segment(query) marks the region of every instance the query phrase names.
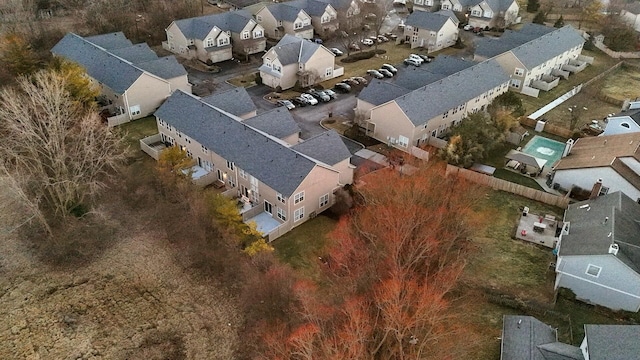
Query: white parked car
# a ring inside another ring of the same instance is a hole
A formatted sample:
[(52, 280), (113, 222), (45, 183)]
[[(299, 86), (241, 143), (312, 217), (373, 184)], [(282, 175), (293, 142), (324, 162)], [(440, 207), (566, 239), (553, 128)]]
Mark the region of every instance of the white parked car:
[(463, 30), (468, 31), (472, 30), (475, 27), (471, 26), (473, 25), (468, 24), (464, 25)]
[(306, 93), (302, 93), (300, 96), (300, 97), (305, 99), (310, 105), (316, 105), (318, 104), (318, 100), (311, 95)]
[(403, 61), (405, 65), (412, 65), (418, 67), (422, 64), (416, 60), (412, 58), (406, 58), (408, 59), (404, 59), (404, 61)]
[(421, 64), (424, 62), (424, 59), (418, 55), (416, 54), (410, 54), (408, 58), (411, 59), (412, 59)]
[(364, 45), (370, 46), (374, 45), (374, 41), (370, 39), (366, 38), (368, 39), (365, 39), (361, 40), (361, 43)]
[(343, 52), (337, 48), (330, 48), (329, 50), (332, 52), (337, 56), (342, 56), (343, 54)]

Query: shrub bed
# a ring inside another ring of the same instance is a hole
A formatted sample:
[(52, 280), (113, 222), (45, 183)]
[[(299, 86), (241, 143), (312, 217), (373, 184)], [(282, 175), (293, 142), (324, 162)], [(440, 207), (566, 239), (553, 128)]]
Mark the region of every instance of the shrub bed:
[(351, 63), (356, 62), (362, 60), (369, 59), (373, 57), (377, 54), (382, 54), (386, 53), (386, 50), (380, 49), (376, 50), (364, 51), (356, 53), (355, 53), (343, 59), (341, 59), (341, 62), (346, 63)]

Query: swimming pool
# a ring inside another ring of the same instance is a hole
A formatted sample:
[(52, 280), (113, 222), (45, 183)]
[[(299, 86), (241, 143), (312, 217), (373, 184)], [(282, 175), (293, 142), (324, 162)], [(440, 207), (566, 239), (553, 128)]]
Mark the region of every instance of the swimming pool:
[(561, 159), (565, 146), (565, 144), (557, 141), (546, 138), (541, 136), (535, 135), (525, 146), (521, 151), (538, 158), (547, 160), (546, 168), (554, 165), (557, 161)]

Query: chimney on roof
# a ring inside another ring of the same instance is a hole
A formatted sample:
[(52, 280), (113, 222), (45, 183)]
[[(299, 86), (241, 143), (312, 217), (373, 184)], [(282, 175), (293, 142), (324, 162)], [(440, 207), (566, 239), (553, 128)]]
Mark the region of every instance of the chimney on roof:
[(610, 254), (617, 255), (617, 254), (619, 250), (619, 245), (614, 243), (612, 243), (609, 248), (608, 253)]
[(589, 198), (590, 199), (595, 199), (599, 194), (602, 187), (602, 179), (599, 178), (594, 184), (591, 191)]
[(563, 152), (562, 157), (565, 157), (570, 154), (570, 153), (575, 142), (573, 139), (568, 139), (565, 145), (564, 151)]

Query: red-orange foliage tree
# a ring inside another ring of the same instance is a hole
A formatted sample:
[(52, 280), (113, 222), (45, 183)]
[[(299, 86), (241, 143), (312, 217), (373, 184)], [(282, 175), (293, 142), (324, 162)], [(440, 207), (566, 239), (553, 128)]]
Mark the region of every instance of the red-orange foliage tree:
[(366, 185), (358, 188), (360, 202), (350, 215), (343, 217), (332, 234), (333, 241), (321, 286), (317, 287), (305, 282), (296, 285), (298, 324), (292, 327), (287, 336), (278, 340), (273, 335), (267, 343), (267, 347), (276, 347), (294, 359), (444, 359), (455, 358), (456, 346), (440, 346), (455, 330), (447, 310), (450, 292), (455, 286), (464, 266), (469, 236), (480, 227), (481, 220), (473, 210), (480, 191), (472, 185), (458, 178), (446, 178), (440, 166), (430, 166), (411, 176), (404, 176), (392, 170), (366, 175)]

